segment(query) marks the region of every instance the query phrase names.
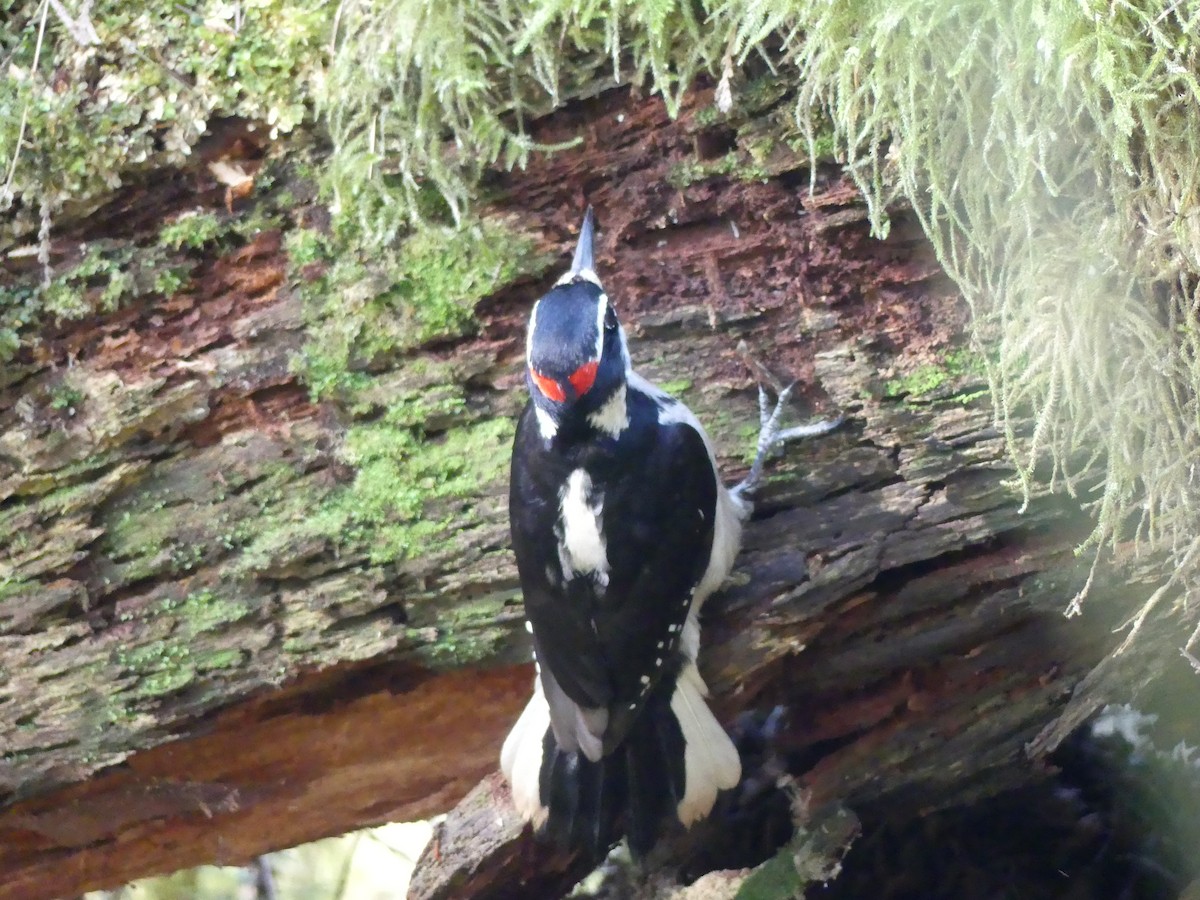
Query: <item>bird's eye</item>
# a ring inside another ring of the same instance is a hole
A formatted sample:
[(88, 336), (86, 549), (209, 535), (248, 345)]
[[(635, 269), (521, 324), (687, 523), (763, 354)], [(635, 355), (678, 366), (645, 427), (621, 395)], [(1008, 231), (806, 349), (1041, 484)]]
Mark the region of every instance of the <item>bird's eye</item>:
[(606, 331), (616, 331), (618, 324), (614, 309), (610, 306), (606, 311), (604, 326)]

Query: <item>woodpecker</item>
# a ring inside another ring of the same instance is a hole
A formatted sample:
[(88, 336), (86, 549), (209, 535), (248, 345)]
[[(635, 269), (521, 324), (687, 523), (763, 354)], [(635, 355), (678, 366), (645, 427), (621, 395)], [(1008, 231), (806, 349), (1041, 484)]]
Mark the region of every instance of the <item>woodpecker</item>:
[(516, 808), (543, 836), (601, 855), (625, 832), (635, 856), (648, 853), (670, 816), (688, 826), (709, 814), (720, 791), (736, 787), (742, 770), (737, 749), (706, 704), (707, 689), (697, 669), (700, 607), (730, 573), (765, 457), (783, 440), (830, 430), (837, 422), (781, 431), (777, 425), (787, 391), (771, 413), (760, 388), (761, 425), (756, 461), (747, 479), (733, 490), (722, 484), (711, 442), (691, 410), (632, 370), (626, 335), (593, 266), (594, 216), (588, 207), (570, 269), (534, 306), (528, 324), (525, 364), (530, 399), (518, 421), (511, 463), (510, 526), (537, 671), (532, 698), (504, 743), (500, 759)]

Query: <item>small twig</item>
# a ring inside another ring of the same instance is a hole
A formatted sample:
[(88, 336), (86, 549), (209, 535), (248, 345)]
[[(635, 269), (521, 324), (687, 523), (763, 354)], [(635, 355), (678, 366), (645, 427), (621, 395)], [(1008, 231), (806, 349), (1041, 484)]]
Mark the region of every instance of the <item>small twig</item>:
[(1197, 674), (1200, 674), (1200, 659), (1199, 659), (1185, 648), (1181, 648), (1180, 653), (1189, 663)]
[(268, 856), (264, 854), (259, 856), (254, 862), (255, 880), (255, 888), (257, 900), (278, 900), (278, 892)]
[(353, 835), (351, 847), (343, 863), (337, 885), (332, 895), (332, 900), (344, 900), (352, 868), (353, 860), (363, 833), (361, 830)]
[(737, 345), (736, 350), (746, 364), (752, 371), (757, 382), (761, 384), (765, 383), (771, 387), (776, 394), (782, 393), (788, 386), (780, 379), (758, 357), (753, 354), (745, 340), (740, 340)]
[(1129, 628), (1129, 633), (1115, 651), (1113, 655), (1120, 655), (1127, 650), (1150, 614), (1167, 594), (1190, 569), (1193, 558), (1200, 549), (1200, 538), (1194, 539), (1172, 574), (1145, 602), (1136, 614), (1117, 627), (1114, 632)]
[(409, 853), (385, 840), (372, 830), (365, 831), (366, 838), (380, 845), (409, 864), (415, 866), (416, 860)]
[(99, 36), (90, 19), (91, 0), (83, 0), (77, 18), (73, 18), (59, 0), (48, 0), (57, 16), (71, 36), (82, 46), (93, 46), (100, 43)]
[(52, 278), (52, 272), (50, 264), (50, 258), (51, 244), (50, 237), (52, 220), (49, 201), (43, 195), (40, 206), (40, 224), (38, 238), (38, 249), (37, 258), (42, 267), (42, 279), (41, 286), (43, 290), (49, 288)]
[[(0, 193), (0, 204), (7, 208), (11, 203), (14, 195), (11, 188), (25, 133), (31, 101), (27, 101), (22, 112), (22, 116), (4, 189)], [(31, 80), (35, 77), (43, 42), (49, 5), (48, 0), (43, 0), (40, 25), (33, 59), (30, 69), (30, 76)]]
[(329, 50), (331, 57), (336, 53), (337, 45), (337, 38), (342, 16), (345, 10), (347, 4), (347, 0), (341, 0), (335, 12), (331, 29), (330, 38)]

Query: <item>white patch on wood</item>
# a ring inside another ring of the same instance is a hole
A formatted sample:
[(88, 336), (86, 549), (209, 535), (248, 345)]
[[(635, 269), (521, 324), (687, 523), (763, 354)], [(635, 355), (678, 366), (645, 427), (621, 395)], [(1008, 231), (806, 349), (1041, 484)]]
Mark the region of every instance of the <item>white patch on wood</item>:
[(599, 410), (588, 416), (588, 422), (596, 429), (616, 438), (629, 426), (629, 418), (627, 408), (627, 390), (625, 385), (621, 385)]
[(533, 695), (503, 744), (500, 760), (502, 770), (511, 787), (513, 804), (522, 817), (538, 828), (548, 817), (548, 808), (541, 800), (539, 787), (542, 762), (543, 741), (550, 724), (549, 710), (539, 678), (536, 678)]
[(671, 709), (678, 721), (684, 741), (685, 771), (685, 792), (677, 807), (677, 817), (686, 827), (709, 814), (719, 791), (736, 787), (741, 777), (740, 759), (734, 744), (709, 709), (705, 700), (707, 689), (694, 664), (689, 661), (680, 673), (671, 701)]
[(561, 534), (558, 557), (565, 577), (578, 574), (593, 574), (600, 588), (607, 586), (609, 568), (602, 528), (603, 496), (597, 493), (593, 496), (591, 476), (582, 467), (571, 472), (562, 494), (560, 512)]

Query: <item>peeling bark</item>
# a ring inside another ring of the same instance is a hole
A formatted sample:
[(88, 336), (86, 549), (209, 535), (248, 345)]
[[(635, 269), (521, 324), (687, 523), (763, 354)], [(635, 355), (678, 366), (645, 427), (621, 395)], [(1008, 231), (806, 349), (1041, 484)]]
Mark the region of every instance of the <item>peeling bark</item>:
[[(336, 455), (344, 424), (333, 404), (313, 404), (289, 365), (305, 329), (278, 231), (268, 231), (199, 268), (180, 294), (65, 327), (0, 377), (0, 527), (10, 536), (0, 553), (0, 709), (9, 725), (0, 736), (0, 880), (19, 898), (57, 897), (203, 862), (243, 863), (268, 850), (370, 824), (428, 816), (449, 808), (495, 766), (501, 740), (527, 695), (532, 675), (507, 537), (504, 477), (481, 483), (473, 499), (427, 507), (427, 520), (451, 523), (440, 536), (397, 564), (373, 565), (368, 547), (347, 555), (300, 527), (308, 513), (354, 476)], [(820, 164), (809, 192), (810, 163), (780, 139), (783, 99), (731, 124), (701, 125), (704, 92), (672, 123), (657, 102), (617, 90), (573, 105), (537, 123), (534, 139), (551, 142), (582, 131), (585, 145), (494, 179), (495, 209), (543, 225), (547, 246), (566, 251), (585, 196), (603, 216), (597, 262), (631, 332), (635, 361), (646, 376), (672, 384), (709, 428), (730, 480), (746, 465), (757, 378), (799, 381), (796, 417), (841, 410), (849, 420), (837, 433), (794, 449), (772, 470), (731, 583), (707, 613), (702, 660), (719, 716), (784, 709), (768, 772), (789, 773), (811, 808), (948, 805), (1037, 777), (1024, 752), (1112, 643), (1060, 618), (1084, 576), (1073, 556), (1081, 525), (1065, 505), (1042, 497), (1021, 513), (1007, 456), (977, 374), (945, 358), (959, 344), (965, 313), (909, 215), (896, 209), (890, 238), (873, 241), (854, 191), (833, 165)], [(431, 439), (520, 409), (523, 317), (547, 281), (523, 280), (478, 305), (479, 333), (387, 364), (378, 391), (449, 391), (466, 402), (430, 426)], [(418, 873), (415, 896), (522, 896), (567, 885), (581, 865), (533, 847), (515, 824), (494, 778), (468, 795)], [(175, 178), (170, 188), (127, 195), (59, 239), (64, 245), (128, 217), (130, 241), (161, 217), (193, 204), (223, 205), (222, 192)], [(762, 849), (715, 852), (730, 836), (716, 825), (670, 851), (696, 870), (737, 868), (761, 861)], [(465, 853), (447, 852), (472, 827), (491, 837)], [(52, 401), (61, 384), (80, 395), (71, 415)], [(732, 175), (693, 168), (729, 156)]]

